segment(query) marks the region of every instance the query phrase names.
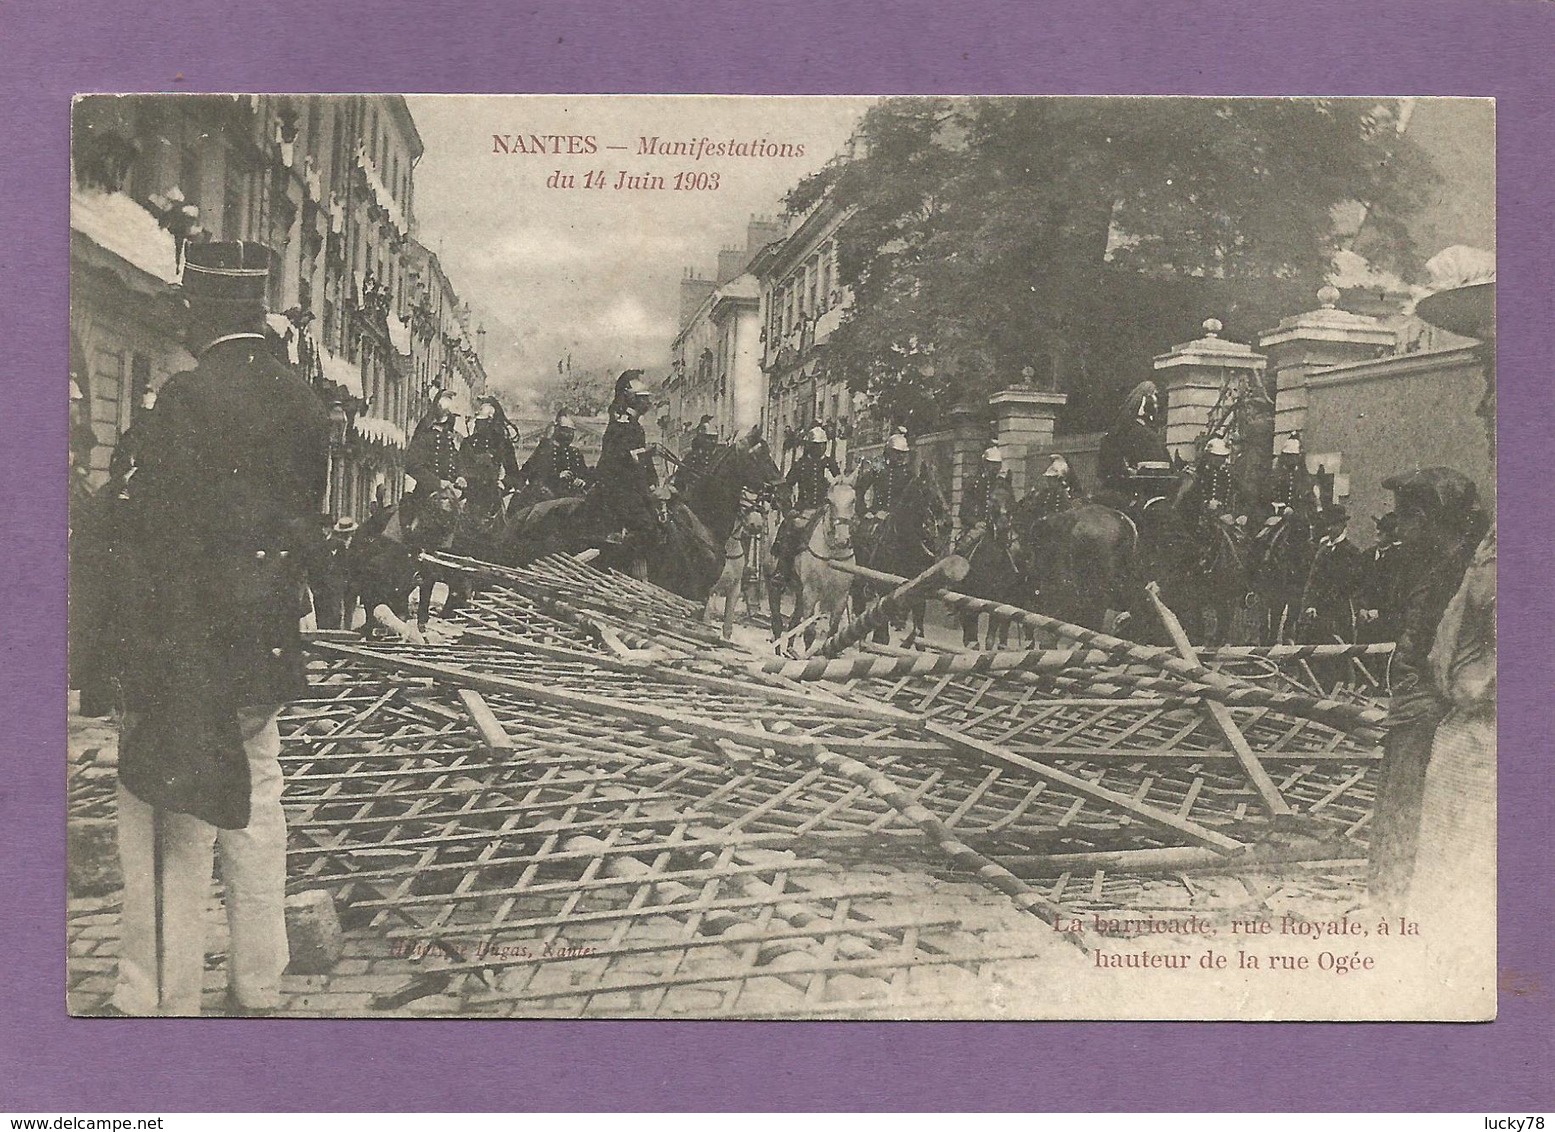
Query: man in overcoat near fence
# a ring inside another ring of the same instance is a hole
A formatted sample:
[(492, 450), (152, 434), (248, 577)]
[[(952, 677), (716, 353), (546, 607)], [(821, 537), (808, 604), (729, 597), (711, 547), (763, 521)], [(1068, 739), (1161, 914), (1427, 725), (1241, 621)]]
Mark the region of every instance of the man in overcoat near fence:
[(125, 706), (119, 756), (119, 845), (124, 877), (121, 960), (111, 1012), (188, 1016), (200, 1013), (205, 962), (204, 931), (214, 852), (220, 852), (230, 936), (227, 958), (229, 1012), (266, 1013), (280, 1004), (279, 980), (289, 958), (284, 915), (286, 830), (281, 804), (280, 707), (307, 687), (298, 626), (305, 600), (302, 563), (319, 537), (318, 506), (327, 471), (328, 414), (316, 394), (268, 351), (264, 336), (264, 302), (271, 252), (250, 242), (190, 246), (182, 281), (195, 368), (168, 378), (141, 447), (136, 489), (124, 529), (116, 657)]

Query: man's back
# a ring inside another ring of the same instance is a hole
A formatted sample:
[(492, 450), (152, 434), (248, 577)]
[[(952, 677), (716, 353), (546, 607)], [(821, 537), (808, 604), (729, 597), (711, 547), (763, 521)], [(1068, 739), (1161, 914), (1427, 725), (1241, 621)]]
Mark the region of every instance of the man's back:
[(316, 394), (265, 351), (257, 340), (242, 339), (213, 346), (194, 369), (174, 376), (163, 386), (157, 412), (142, 443), (142, 514), (149, 536), (178, 539), (209, 538), (269, 539), (278, 536), (284, 523), (316, 517), (326, 474), (328, 417)]

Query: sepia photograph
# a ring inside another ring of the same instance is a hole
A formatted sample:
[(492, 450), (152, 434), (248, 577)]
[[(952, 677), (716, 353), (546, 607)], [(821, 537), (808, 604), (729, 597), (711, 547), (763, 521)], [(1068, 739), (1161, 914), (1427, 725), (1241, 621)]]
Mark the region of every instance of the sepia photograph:
[(1496, 103), (1489, 98), (262, 94), (81, 94), (70, 107), (67, 1004), (70, 1015), (419, 1019), (1071, 1019), (1486, 1021), (1496, 1018)]

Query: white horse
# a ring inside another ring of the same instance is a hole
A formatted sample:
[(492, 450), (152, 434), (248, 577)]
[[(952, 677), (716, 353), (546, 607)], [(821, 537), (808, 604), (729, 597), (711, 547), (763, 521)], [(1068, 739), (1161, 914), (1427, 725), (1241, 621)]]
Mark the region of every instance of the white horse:
[(753, 603), (752, 595), (747, 593), (746, 582), (747, 561), (755, 535), (765, 530), (765, 522), (760, 511), (752, 509), (744, 514), (725, 541), (723, 568), (706, 599), (703, 614), (704, 623), (712, 622), (715, 603), (720, 598), (723, 602), (723, 637), (730, 640), (738, 601), (744, 596), (749, 611)]
[[(813, 619), (829, 622), (829, 635), (839, 630), (853, 584), (853, 575), (833, 567), (832, 562), (854, 562), (853, 533), (856, 499), (853, 474), (835, 480), (829, 485), (826, 501), (806, 530), (803, 547), (796, 559), (794, 573), (798, 582), (794, 620), (795, 626), (802, 626)], [(805, 632), (807, 645), (813, 635), (812, 629)]]

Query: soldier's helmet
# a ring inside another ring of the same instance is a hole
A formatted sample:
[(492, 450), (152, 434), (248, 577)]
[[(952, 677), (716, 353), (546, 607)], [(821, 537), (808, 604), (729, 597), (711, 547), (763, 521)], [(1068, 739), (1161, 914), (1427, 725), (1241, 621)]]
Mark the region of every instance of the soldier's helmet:
[(811, 444), (825, 444), (829, 440), (825, 428), (817, 424), (809, 430), (806, 437), (806, 441)]
[(1302, 441), (1299, 433), (1293, 433), (1282, 442), (1280, 450), (1281, 455), (1301, 455), (1303, 451)]
[(887, 443), (888, 450), (903, 453), (909, 452), (908, 436), (905, 428), (898, 428), (891, 436)]
[(997, 445), (990, 445), (984, 450), (982, 458), (986, 462), (997, 465), (1002, 463), (1002, 453), (1000, 449)]
[(564, 431), (570, 435), (574, 432), (576, 427), (572, 418), (566, 412), (558, 412), (555, 421), (555, 429), (558, 434)]
[(1052, 477), (1067, 477), (1070, 473), (1070, 469), (1065, 458), (1062, 454), (1053, 454), (1048, 465), (1042, 475)]
[(1231, 456), (1231, 447), (1224, 437), (1214, 436), (1207, 441), (1205, 447), (1205, 456), (1226, 457)]
[(644, 374), (642, 370), (633, 369), (622, 372), (618, 377), (615, 389), (617, 399), (627, 396), (642, 397), (651, 397), (651, 391), (644, 379)]

